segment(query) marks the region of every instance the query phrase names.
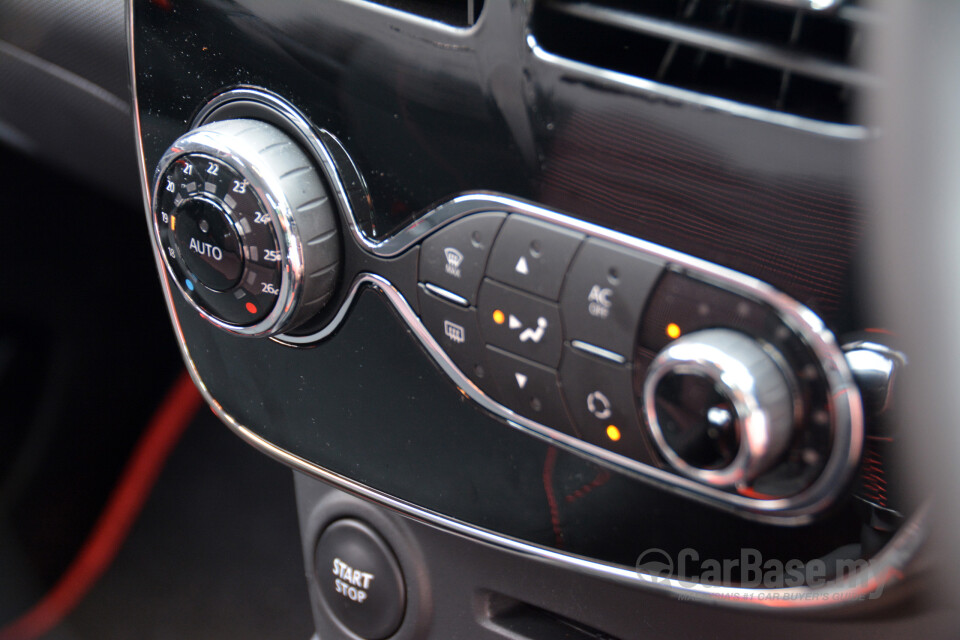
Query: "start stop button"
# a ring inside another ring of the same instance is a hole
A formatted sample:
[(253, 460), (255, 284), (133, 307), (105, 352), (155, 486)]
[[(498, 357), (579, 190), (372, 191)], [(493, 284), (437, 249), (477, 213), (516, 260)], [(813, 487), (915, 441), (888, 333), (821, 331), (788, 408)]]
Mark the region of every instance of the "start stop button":
[(403, 576), (394, 555), (383, 539), (364, 523), (353, 519), (341, 519), (328, 526), (318, 540), (315, 556), (315, 565), (321, 596), (330, 612), (344, 627), (365, 640), (381, 640), (392, 635), (399, 627), (405, 613), (406, 597)]

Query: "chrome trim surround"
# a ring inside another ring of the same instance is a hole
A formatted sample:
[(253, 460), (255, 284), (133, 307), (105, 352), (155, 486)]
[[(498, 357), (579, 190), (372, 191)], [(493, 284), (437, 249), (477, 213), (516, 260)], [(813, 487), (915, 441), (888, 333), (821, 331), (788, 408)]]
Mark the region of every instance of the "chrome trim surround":
[[(677, 580), (666, 580), (622, 566), (609, 564), (535, 545), (468, 524), (416, 506), (331, 472), (277, 447), (241, 425), (218, 404), (202, 382), (185, 341), (158, 243), (151, 237), (157, 270), (180, 350), (190, 376), (216, 415), (241, 438), (262, 452), (293, 468), (407, 516), (448, 531), (566, 569), (577, 570), (592, 576), (628, 586), (671, 595), (681, 595), (705, 603), (720, 604), (746, 610), (820, 610), (838, 607), (868, 596), (879, 588), (897, 582), (926, 539), (929, 526), (929, 506), (921, 507), (864, 570), (820, 588), (746, 589), (731, 587), (714, 587)], [(137, 89), (134, 28), (133, 1), (127, 3), (128, 49), (133, 100), (133, 121), (142, 194), (148, 225), (152, 217), (151, 196), (148, 185)], [(811, 326), (824, 344), (821, 348), (828, 350), (834, 342), (816, 316), (805, 308), (798, 305), (790, 312), (795, 321)], [(329, 326), (339, 325), (346, 314), (357, 286)], [(642, 242), (622, 235), (623, 242)], [(844, 367), (831, 375), (842, 377)], [(314, 334), (320, 339), (331, 330)], [(783, 296), (771, 290), (769, 296)]]
[[(482, 10), (479, 16), (473, 16), (473, 21), (466, 26), (460, 26), (454, 25), (418, 14), (389, 6), (381, 3), (376, 0), (341, 0), (339, 1), (357, 6), (365, 11), (379, 13), (392, 19), (401, 19), (417, 26), (448, 35), (453, 36), (461, 35), (474, 29), (480, 22), (485, 14)], [(469, 0), (468, 14), (473, 15), (473, 0)]]
[(465, 307), (469, 306), (468, 300), (456, 294), (431, 283), (427, 282), (422, 284), (428, 291), (437, 296), (455, 304)]
[(800, 9), (806, 9), (812, 11), (819, 11), (828, 12), (837, 8), (843, 0), (756, 0), (757, 2), (772, 5), (776, 5)]
[(624, 356), (589, 343), (577, 340), (571, 340), (571, 346), (576, 349), (619, 364), (624, 364), (628, 361)]

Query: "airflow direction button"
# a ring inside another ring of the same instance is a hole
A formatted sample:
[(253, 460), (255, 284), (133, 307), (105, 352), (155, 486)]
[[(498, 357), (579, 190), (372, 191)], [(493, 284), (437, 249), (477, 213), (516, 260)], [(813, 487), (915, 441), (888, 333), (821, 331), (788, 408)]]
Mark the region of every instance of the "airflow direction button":
[(559, 311), (555, 304), (502, 285), (487, 279), (481, 286), (478, 305), (479, 322), (482, 334), (486, 342), (554, 368), (559, 362), (562, 343)]
[(547, 426), (569, 434), (575, 434), (563, 406), (557, 381), (557, 373), (554, 369), (546, 367), (508, 353), (495, 347), (488, 346), (486, 356), (492, 376), (497, 380), (497, 388), (494, 393), (497, 400), (517, 413)]

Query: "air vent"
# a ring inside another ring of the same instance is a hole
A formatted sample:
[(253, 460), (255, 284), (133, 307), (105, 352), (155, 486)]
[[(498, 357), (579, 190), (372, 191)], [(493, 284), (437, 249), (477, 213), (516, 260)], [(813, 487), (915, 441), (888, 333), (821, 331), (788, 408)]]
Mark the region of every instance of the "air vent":
[(469, 27), (476, 23), (482, 10), (484, 0), (370, 0), (371, 2), (429, 19), (459, 27)]
[(598, 0), (591, 2), (560, 0), (538, 0), (533, 13), (532, 31), (541, 49), (556, 55), (602, 68), (751, 105), (823, 121), (852, 124), (854, 117), (854, 100), (860, 90), (873, 85), (871, 77), (856, 66), (864, 29), (869, 27), (873, 16), (868, 9), (847, 3), (821, 12), (812, 9), (817, 0)]

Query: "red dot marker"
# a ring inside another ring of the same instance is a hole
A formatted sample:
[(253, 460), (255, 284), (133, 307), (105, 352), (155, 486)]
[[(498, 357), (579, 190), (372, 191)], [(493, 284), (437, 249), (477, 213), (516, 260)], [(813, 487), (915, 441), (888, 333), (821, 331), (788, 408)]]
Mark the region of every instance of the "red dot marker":
[(252, 314), (256, 314), (257, 312), (257, 307), (251, 302), (247, 302), (245, 306), (246, 310), (250, 313)]

